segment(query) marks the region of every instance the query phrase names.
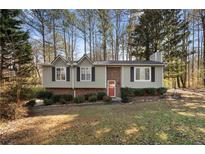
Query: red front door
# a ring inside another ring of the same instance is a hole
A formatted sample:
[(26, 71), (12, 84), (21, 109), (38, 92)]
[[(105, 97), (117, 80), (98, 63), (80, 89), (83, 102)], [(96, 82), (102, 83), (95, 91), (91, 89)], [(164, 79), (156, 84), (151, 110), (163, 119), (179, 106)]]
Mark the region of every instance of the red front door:
[(111, 97), (115, 97), (115, 91), (116, 85), (115, 84), (115, 80), (109, 80), (108, 83), (108, 95)]

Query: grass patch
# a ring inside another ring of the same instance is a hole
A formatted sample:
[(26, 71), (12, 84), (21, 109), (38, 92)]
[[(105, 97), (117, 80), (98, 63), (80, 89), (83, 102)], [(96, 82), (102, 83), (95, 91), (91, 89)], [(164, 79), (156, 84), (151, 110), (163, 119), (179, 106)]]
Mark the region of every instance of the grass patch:
[(200, 100), (190, 100), (188, 101), (163, 101), (139, 103), (118, 105), (96, 105), (76, 107), (57, 106), (55, 107), (49, 106), (34, 109), (34, 117), (30, 117), (25, 121), (24, 126), (28, 125), (29, 128), (22, 128), (22, 124), (18, 127), (24, 130), (20, 133), (26, 136), (26, 138), (19, 137), (19, 130), (13, 133), (14, 134), (8, 133), (8, 137), (12, 143), (17, 144), (205, 144), (205, 109), (204, 102)]

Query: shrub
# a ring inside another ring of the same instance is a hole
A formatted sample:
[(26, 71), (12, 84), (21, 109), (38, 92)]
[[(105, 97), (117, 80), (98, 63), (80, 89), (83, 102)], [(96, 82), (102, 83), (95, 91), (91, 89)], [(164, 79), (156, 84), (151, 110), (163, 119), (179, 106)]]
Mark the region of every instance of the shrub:
[(167, 88), (163, 87), (161, 87), (157, 89), (158, 93), (161, 95), (162, 95), (167, 92)]
[(60, 102), (59, 101), (61, 97), (61, 95), (53, 95), (51, 98), (54, 103)]
[(88, 100), (89, 96), (96, 95), (95, 93), (88, 93), (90, 94), (85, 94), (84, 97), (87, 102)]
[(38, 92), (36, 97), (40, 99), (50, 99), (52, 96), (53, 95), (52, 92), (44, 91), (40, 91)]
[(145, 90), (148, 96), (149, 95), (156, 95), (157, 93), (157, 89), (155, 88), (145, 88)]
[(88, 101), (90, 102), (94, 102), (97, 101), (97, 96), (96, 95), (92, 95), (88, 97)]
[(124, 97), (121, 101), (123, 103), (128, 103), (129, 101), (128, 97)]
[(66, 104), (67, 103), (67, 99), (66, 101), (62, 96), (59, 100), (60, 103), (62, 104)]
[(135, 89), (134, 92), (135, 96), (141, 96), (145, 95), (145, 90), (143, 89)]
[(44, 99), (44, 105), (52, 105), (53, 104), (53, 100), (51, 99)]
[(109, 96), (104, 96), (103, 99), (104, 102), (111, 103), (112, 102), (112, 98)]
[(85, 100), (84, 96), (78, 96), (74, 98), (74, 103), (83, 103)]
[(34, 99), (31, 100), (26, 103), (27, 108), (28, 107), (33, 107), (36, 103)]
[(28, 109), (24, 107), (23, 106), (18, 104), (14, 102), (8, 102), (0, 101), (0, 119), (3, 120), (12, 120), (24, 117), (28, 115)]
[(104, 92), (98, 92), (97, 94), (97, 98), (98, 100), (102, 100), (105, 95), (106, 97), (106, 93)]
[(72, 101), (73, 99), (73, 95), (69, 94), (63, 94), (65, 95), (60, 95), (60, 97), (67, 101)]
[(128, 97), (129, 89), (127, 88), (121, 88), (121, 98), (123, 99)]

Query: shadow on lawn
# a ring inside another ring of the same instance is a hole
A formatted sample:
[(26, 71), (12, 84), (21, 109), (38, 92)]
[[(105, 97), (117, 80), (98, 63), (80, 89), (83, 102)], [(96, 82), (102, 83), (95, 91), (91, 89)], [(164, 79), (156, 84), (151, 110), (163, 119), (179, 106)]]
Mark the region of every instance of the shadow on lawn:
[(152, 102), (147, 103), (119, 105), (97, 105), (78, 107), (69, 107), (65, 105), (59, 106), (51, 106), (40, 108), (33, 108), (32, 117), (24, 118), (22, 124), (17, 122), (18, 128), (12, 131), (12, 125), (6, 135), (2, 139), (2, 144), (205, 144), (205, 119), (204, 115), (205, 111), (204, 100), (197, 98), (193, 98), (191, 99), (185, 99), (174, 101), (162, 101), (151, 103)]

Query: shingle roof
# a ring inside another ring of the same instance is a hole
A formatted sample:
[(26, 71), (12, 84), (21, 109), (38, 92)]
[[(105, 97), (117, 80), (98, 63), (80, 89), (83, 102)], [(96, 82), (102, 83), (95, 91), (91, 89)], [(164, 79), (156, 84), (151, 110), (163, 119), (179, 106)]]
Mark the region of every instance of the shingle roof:
[(121, 61), (116, 61), (110, 60), (112, 61), (97, 61), (93, 64), (102, 65), (136, 65), (134, 64), (139, 65), (164, 65), (164, 63), (156, 61), (147, 61), (139, 60), (129, 61), (125, 61), (119, 60)]

